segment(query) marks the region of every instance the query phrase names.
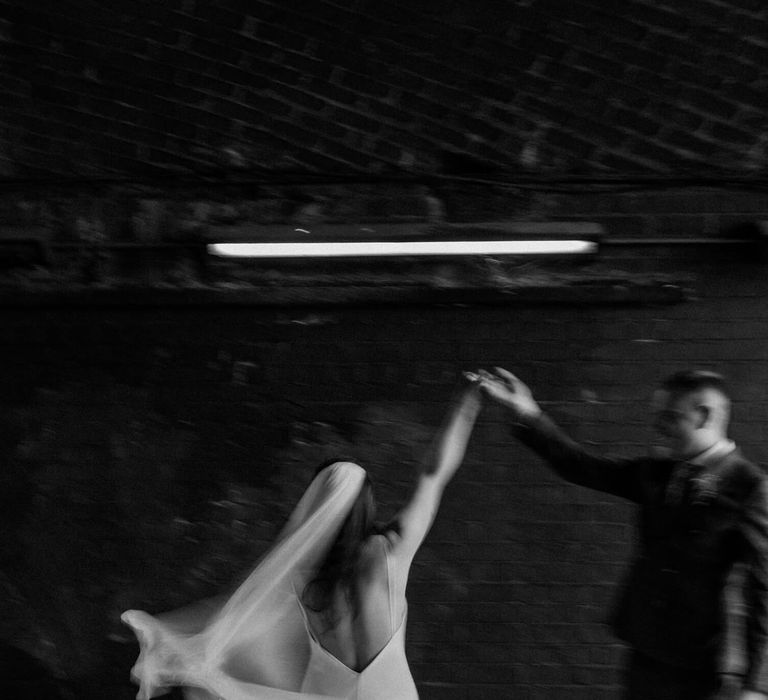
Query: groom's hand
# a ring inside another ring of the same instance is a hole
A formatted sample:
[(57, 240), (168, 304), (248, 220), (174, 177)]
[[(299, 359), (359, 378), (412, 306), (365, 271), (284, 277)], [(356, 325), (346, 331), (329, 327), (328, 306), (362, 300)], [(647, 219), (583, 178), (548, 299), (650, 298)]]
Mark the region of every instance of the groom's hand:
[(513, 374), (501, 368), (496, 367), (493, 374), (484, 370), (479, 370), (477, 382), (482, 391), (493, 400), (510, 409), (520, 418), (533, 418), (541, 414), (541, 409), (533, 397), (529, 388)]

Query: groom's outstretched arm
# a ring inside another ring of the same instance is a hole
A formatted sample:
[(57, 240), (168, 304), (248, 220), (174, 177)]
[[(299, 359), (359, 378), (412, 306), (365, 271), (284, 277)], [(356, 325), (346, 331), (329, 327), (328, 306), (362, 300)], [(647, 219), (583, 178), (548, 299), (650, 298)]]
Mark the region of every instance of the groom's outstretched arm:
[(390, 541), (405, 557), (413, 557), (426, 536), (434, 520), (445, 488), (463, 461), (468, 442), (481, 407), (481, 396), (479, 388), (471, 383), (465, 387), (458, 399), (452, 406), (448, 414), (446, 421), (438, 434), (429, 460), (419, 475), (416, 486), (409, 500), (396, 517), (393, 523), (394, 527), (389, 536)]
[(563, 478), (572, 483), (619, 496), (637, 502), (642, 498), (639, 487), (638, 460), (613, 459), (591, 453), (563, 432), (541, 409), (527, 386), (513, 374), (500, 368), (495, 368), (495, 374), (482, 370), (473, 377), (476, 383), (488, 397), (508, 409), (512, 416), (514, 432), (518, 439), (536, 452)]

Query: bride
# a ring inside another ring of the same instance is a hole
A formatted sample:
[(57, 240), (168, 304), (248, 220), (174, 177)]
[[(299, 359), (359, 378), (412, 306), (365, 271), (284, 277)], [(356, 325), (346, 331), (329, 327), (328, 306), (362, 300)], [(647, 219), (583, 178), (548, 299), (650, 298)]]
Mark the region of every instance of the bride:
[(426, 468), (421, 471), (410, 499), (385, 530), (374, 526), (375, 503), (372, 485), (364, 469), (348, 461), (322, 464), (275, 543), (229, 599), (214, 599), (156, 616), (132, 609), (122, 614), (122, 620), (134, 630), (142, 647), (131, 676), (140, 686), (138, 699), (147, 700), (180, 685), (189, 700), (415, 700), (419, 698), (404, 653), (407, 608), (405, 590), (411, 562), (433, 523), (444, 489), (461, 463), (480, 407), (479, 389), (473, 384), (466, 386), (451, 407)]

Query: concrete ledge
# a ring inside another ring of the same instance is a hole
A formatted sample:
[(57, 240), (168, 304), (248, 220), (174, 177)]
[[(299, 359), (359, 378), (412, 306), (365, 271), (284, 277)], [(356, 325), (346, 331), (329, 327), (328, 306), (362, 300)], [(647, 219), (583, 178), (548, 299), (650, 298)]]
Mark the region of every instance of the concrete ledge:
[(664, 282), (639, 283), (613, 280), (573, 284), (503, 288), (475, 287), (433, 288), (418, 286), (331, 286), (171, 289), (124, 288), (42, 289), (25, 291), (0, 289), (0, 308), (59, 307), (174, 307), (215, 306), (294, 307), (413, 305), (541, 305), (580, 306), (677, 304), (689, 298), (683, 285)]

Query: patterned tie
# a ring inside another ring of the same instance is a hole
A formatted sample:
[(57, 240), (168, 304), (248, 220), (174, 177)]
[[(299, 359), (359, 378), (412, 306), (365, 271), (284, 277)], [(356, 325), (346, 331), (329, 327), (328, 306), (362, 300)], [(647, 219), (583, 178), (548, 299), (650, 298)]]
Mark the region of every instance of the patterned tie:
[(673, 468), (665, 493), (665, 503), (668, 505), (680, 505), (683, 501), (683, 497), (685, 493), (687, 485), (693, 473), (699, 466), (691, 462), (679, 462)]

